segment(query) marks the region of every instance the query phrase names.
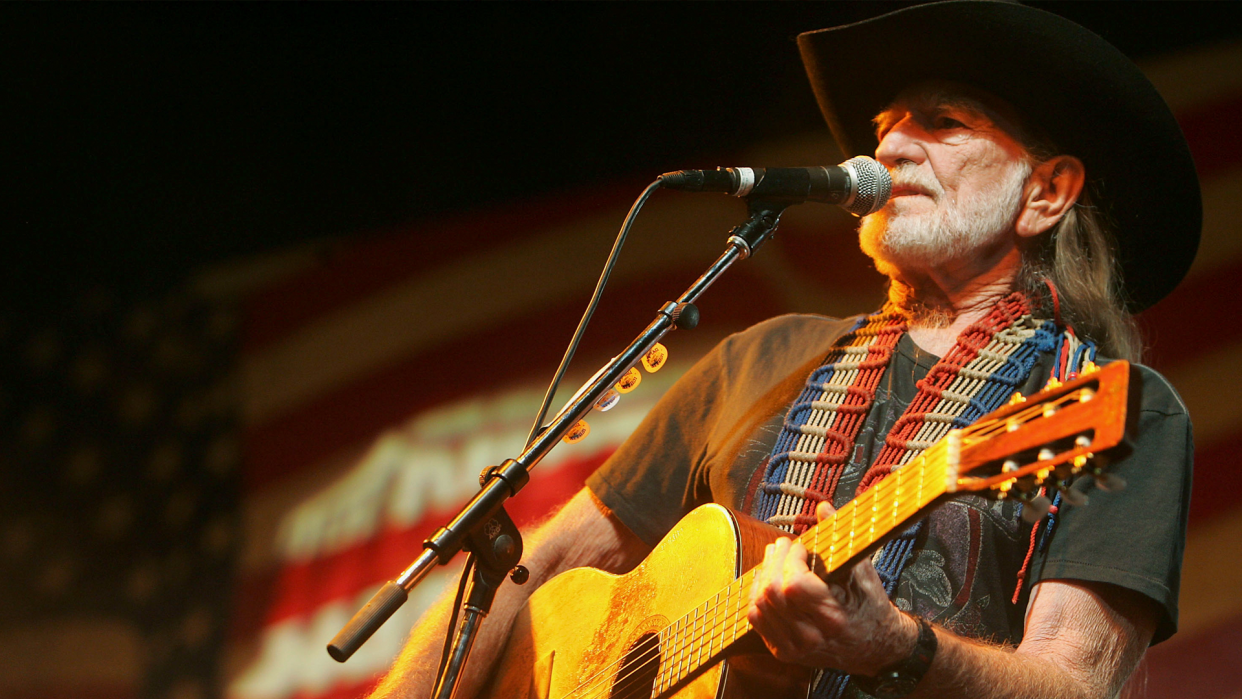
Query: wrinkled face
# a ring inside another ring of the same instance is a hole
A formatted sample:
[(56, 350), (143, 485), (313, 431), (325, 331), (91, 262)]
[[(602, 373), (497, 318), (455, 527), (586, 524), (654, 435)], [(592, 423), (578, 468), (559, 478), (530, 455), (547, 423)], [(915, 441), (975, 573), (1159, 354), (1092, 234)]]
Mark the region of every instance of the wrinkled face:
[(878, 144), (875, 158), (889, 169), (893, 177), (892, 198), (881, 211), (864, 218), (861, 233), (862, 250), (876, 261), (878, 269), (887, 275), (936, 269), (995, 251), (1003, 246), (1016, 244), (1013, 224), (1021, 208), (1024, 185), (1031, 172), (1030, 158), (1019, 142), (998, 124), (1008, 122), (979, 95), (967, 96), (965, 89), (944, 85), (922, 85), (905, 91), (889, 108), (876, 117)]

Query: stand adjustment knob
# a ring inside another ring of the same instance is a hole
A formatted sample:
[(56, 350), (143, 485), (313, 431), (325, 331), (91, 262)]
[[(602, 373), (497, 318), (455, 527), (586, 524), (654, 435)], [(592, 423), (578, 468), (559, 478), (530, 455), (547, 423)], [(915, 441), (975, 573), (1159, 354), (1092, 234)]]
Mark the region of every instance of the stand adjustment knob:
[(514, 567), (510, 573), (510, 579), (516, 584), (521, 585), (527, 582), (529, 578), (529, 570), (521, 565)]

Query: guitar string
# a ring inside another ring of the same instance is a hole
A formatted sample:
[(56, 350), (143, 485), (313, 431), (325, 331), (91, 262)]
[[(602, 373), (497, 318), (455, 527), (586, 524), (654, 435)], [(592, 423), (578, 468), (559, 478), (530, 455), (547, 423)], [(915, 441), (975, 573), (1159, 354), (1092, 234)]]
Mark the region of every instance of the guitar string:
[[(724, 629), (719, 633), (709, 629), (690, 634), (681, 634), (684, 638), (679, 644), (674, 641), (687, 625), (684, 621), (693, 616), (698, 616), (720, 605), (707, 600), (681, 619), (667, 627), (668, 635), (665, 646), (669, 643), (673, 643), (671, 658), (677, 660), (678, 670), (677, 676), (681, 676), (680, 667), (686, 660), (685, 654), (695, 650), (701, 657), (704, 638), (708, 640), (708, 650), (717, 646), (716, 641), (724, 638), (731, 630), (736, 638), (740, 614), (749, 608), (749, 596), (744, 594), (745, 590), (753, 582), (754, 568), (729, 585), (725, 592), (725, 606), (732, 608), (728, 615), (731, 619), (727, 622), (729, 627), (713, 626)], [(603, 668), (600, 672), (574, 689), (571, 693), (593, 689), (590, 685), (626, 658), (623, 658)], [(905, 520), (922, 506), (916, 499), (916, 506), (900, 508), (894, 512), (895, 520)], [(895, 479), (886, 479), (868, 492), (873, 493), (886, 491), (897, 484)], [(833, 526), (833, 533), (845, 536), (834, 536), (832, 540), (836, 543), (849, 536), (849, 530), (841, 530), (839, 526)], [(640, 656), (630, 661), (637, 663), (635, 671), (640, 671), (652, 658)], [(866, 493), (856, 501), (858, 505), (867, 505), (864, 501), (874, 499), (875, 495), (865, 497)], [(944, 475), (931, 470), (932, 479), (942, 479)], [(735, 584), (739, 588), (736, 603), (732, 589)], [(906, 468), (894, 473), (894, 477), (902, 472), (909, 473), (914, 469)], [(926, 483), (928, 470), (924, 469), (922, 484)], [(813, 548), (825, 552), (816, 540)], [(815, 527), (816, 539), (821, 530), (827, 527)], [(658, 647), (650, 652), (659, 656), (660, 651)], [(717, 593), (714, 598), (718, 600), (722, 593)], [(710, 637), (704, 634), (708, 631), (712, 632)], [(624, 681), (629, 675), (617, 679)], [(722, 651), (724, 644), (722, 640), (721, 645)], [(885, 511), (891, 509), (886, 506)]]
[[(681, 668), (687, 659), (685, 653), (697, 650), (699, 658), (702, 654), (703, 640), (707, 640), (709, 649), (715, 646), (719, 639), (721, 651), (727, 643), (733, 643), (738, 636), (750, 630), (743, 616), (748, 613), (750, 604), (748, 595), (743, 594), (753, 581), (755, 570), (752, 569), (734, 582), (740, 589), (736, 600), (731, 594), (726, 594), (727, 626), (719, 627), (719, 632), (713, 629), (707, 637), (702, 633), (688, 637), (670, 651), (670, 660), (675, 660), (677, 669), (675, 673), (658, 672), (654, 688), (658, 689), (665, 685), (669, 687), (688, 676), (695, 669), (702, 666), (701, 662), (682, 673)], [(605, 686), (580, 686), (570, 692), (569, 697), (580, 691), (587, 692), (597, 689), (607, 690), (630, 679), (637, 673), (649, 668), (651, 662), (659, 662), (662, 657), (658, 645), (644, 655), (631, 660), (632, 668), (627, 674), (615, 677), (615, 681)], [(924, 505), (917, 505), (905, 507), (898, 513), (900, 520), (908, 519)], [(579, 696), (602, 696), (600, 692), (593, 694), (579, 694)], [(697, 615), (703, 604), (692, 613)], [(709, 650), (708, 659), (712, 657)]]
[[(741, 599), (737, 600), (743, 604), (733, 604), (729, 598), (731, 595), (725, 598), (729, 602), (729, 606), (733, 607), (729, 615), (732, 619), (730, 623), (730, 628), (724, 628), (720, 634), (714, 634), (710, 640), (708, 647), (709, 649), (715, 647), (715, 642), (717, 638), (722, 639), (731, 632), (736, 639), (741, 613), (749, 609), (749, 603), (748, 599)], [(900, 518), (904, 520), (923, 506), (921, 505), (915, 505), (917, 506), (904, 508)], [(653, 659), (647, 658), (641, 665), (636, 668), (636, 671), (641, 669), (654, 660), (658, 660), (658, 658)], [(702, 653), (702, 643), (698, 642), (698, 656), (701, 657)], [(620, 678), (622, 682), (630, 678), (633, 673)], [(681, 648), (673, 651), (676, 654), (685, 654)], [(678, 673), (675, 680), (684, 678), (685, 674)], [(678, 659), (678, 667), (680, 667), (684, 659)], [(661, 681), (665, 675), (661, 674), (657, 676)], [(752, 574), (745, 577), (753, 577), (753, 571), (748, 571)], [(709, 650), (709, 658), (712, 657)], [(933, 476), (938, 475), (933, 472)], [(721, 647), (723, 650), (723, 641)], [(700, 610), (696, 610), (696, 614)], [(717, 597), (720, 597), (718, 592)]]
[[(700, 611), (705, 605), (709, 605), (710, 600), (699, 605), (691, 612), (665, 628), (670, 631), (667, 641), (673, 644), (672, 655), (677, 659), (680, 666), (684, 646), (696, 643), (700, 645), (704, 634), (687, 635), (681, 643), (676, 642), (678, 634), (686, 627), (685, 620)], [(739, 598), (743, 597), (746, 588), (753, 577), (754, 568), (725, 588), (726, 599), (726, 605), (732, 607), (733, 589), (735, 585), (739, 588), (738, 593)], [(612, 664), (601, 669), (601, 671), (574, 690), (582, 689), (586, 690), (591, 688), (584, 686), (591, 684), (603, 674), (611, 670), (619, 663), (624, 663), (626, 658), (622, 658)], [(872, 491), (889, 489), (886, 478), (882, 489), (880, 483)], [(640, 657), (630, 661), (632, 662), (644, 662), (649, 659)], [(740, 609), (731, 611), (731, 617), (736, 617)], [(659, 655), (659, 649), (655, 648), (652, 652)], [(714, 647), (716, 636), (712, 636), (712, 643)], [(736, 625), (736, 621), (734, 620), (729, 623)], [(718, 592), (715, 597), (719, 597), (721, 593)], [(817, 531), (824, 527), (816, 527)], [(639, 670), (643, 665), (637, 665)], [(621, 681), (628, 677), (622, 677)], [(749, 605), (748, 600), (745, 606)]]
[[(719, 634), (715, 629), (703, 629), (696, 633), (685, 635), (682, 641), (674, 645), (670, 654), (677, 663), (678, 670), (673, 681), (674, 683), (689, 674), (680, 672), (681, 665), (688, 659), (684, 657), (687, 652), (697, 651), (701, 656), (703, 641), (707, 640), (709, 649), (715, 646), (717, 640), (721, 640), (721, 651), (724, 646), (723, 640), (732, 630), (733, 638), (730, 643), (738, 637), (737, 628), (740, 622), (740, 615), (749, 610), (749, 596), (744, 593), (753, 583), (753, 578), (757, 568), (752, 568), (727, 586), (724, 592), (726, 609), (733, 608), (728, 614), (730, 627), (723, 627)], [(860, 505), (867, 505), (862, 500), (875, 500), (885, 491), (897, 486), (903, 472), (909, 473), (910, 468), (895, 471), (891, 478), (886, 478), (854, 501)], [(660, 647), (657, 645), (644, 656), (629, 659), (634, 669), (624, 676), (614, 676), (616, 681), (612, 682), (610, 687), (625, 681), (651, 663), (660, 659)], [(672, 642), (676, 637), (678, 631), (685, 628), (683, 621), (692, 617), (700, 617), (702, 612), (711, 610), (718, 605), (710, 604), (711, 600), (707, 600), (665, 629), (674, 629), (667, 641)], [(597, 684), (596, 680), (607, 680), (612, 678), (600, 677), (619, 664), (624, 664), (627, 659), (624, 657), (603, 668), (592, 677), (572, 690), (568, 696), (580, 691), (588, 691), (595, 688), (586, 685)], [(834, 536), (833, 540), (834, 544), (852, 536), (852, 532), (837, 526), (827, 527), (816, 526), (813, 548), (816, 553), (822, 555), (818, 541), (818, 535), (821, 530), (832, 528)], [(916, 498), (914, 507), (894, 508), (895, 521), (903, 521), (916, 512), (927, 503), (919, 503)], [(737, 602), (733, 601), (732, 587), (738, 586)], [(927, 481), (927, 469), (925, 468), (921, 481)], [(698, 663), (690, 671), (701, 667), (702, 663)], [(852, 556), (855, 547), (851, 546), (849, 551)], [(932, 473), (933, 478), (944, 476)], [(664, 675), (657, 675), (657, 682)], [(718, 598), (722, 593), (718, 593), (714, 597)]]
[[(715, 623), (705, 626), (699, 623), (696, 631), (684, 636), (684, 640), (672, 648), (671, 655), (677, 662), (677, 670), (669, 686), (702, 666), (703, 640), (707, 641), (707, 658), (710, 659), (717, 640), (721, 640), (721, 651), (724, 649), (724, 638), (731, 633), (733, 637), (729, 644), (736, 640), (738, 627), (747, 625), (740, 622), (740, 615), (749, 610), (749, 596), (743, 594), (753, 581), (756, 568), (752, 568), (725, 588), (725, 609), (733, 608), (727, 615), (728, 628)], [(1043, 406), (1049, 404), (1063, 405), (1077, 400), (1081, 391), (1075, 391), (1048, 402), (1041, 402), (1027, 406), (1002, 420), (994, 419), (965, 428), (964, 432), (975, 441), (1007, 429), (1011, 421), (1028, 422), (1044, 410)], [(870, 503), (873, 512), (880, 511), (874, 503), (884, 491), (900, 485), (902, 474), (911, 471), (909, 467), (893, 471), (893, 477), (884, 479), (865, 494), (874, 494), (867, 503), (861, 502), (863, 495), (851, 502), (851, 519), (855, 518), (858, 510)], [(831, 528), (834, 536), (830, 547), (834, 547), (839, 540), (852, 537), (856, 528), (840, 529), (835, 523), (832, 527), (813, 527), (812, 547), (815, 553), (821, 556), (829, 551), (820, 548), (819, 535), (825, 529)], [(645, 668), (652, 662), (659, 662), (661, 644), (657, 643), (646, 657), (631, 659), (634, 670), (616, 680), (623, 682)], [(717, 611), (720, 605), (709, 600), (697, 606), (689, 613), (665, 629), (675, 629), (684, 620), (689, 619), (693, 622), (703, 622), (703, 613)], [(885, 534), (924, 506), (917, 497), (913, 508), (898, 504), (892, 508), (894, 524), (880, 535)], [(581, 690), (588, 691), (595, 688), (586, 686), (595, 684), (597, 679), (609, 679), (602, 676), (618, 664), (626, 662), (624, 657), (602, 669), (594, 676), (570, 691), (571, 695)], [(919, 460), (923, 462), (924, 473), (920, 481), (920, 487), (927, 481), (926, 459), (937, 455), (945, 449), (942, 442), (937, 444), (920, 454)], [(737, 604), (732, 601), (733, 595), (731, 590), (736, 584), (739, 589)], [(846, 561), (852, 556), (855, 550), (852, 544), (847, 551)], [(677, 634), (677, 629), (667, 638), (671, 643)], [(657, 673), (656, 683), (662, 682), (663, 673)], [(683, 673), (680, 666), (687, 663), (691, 666)], [(873, 532), (877, 520), (874, 515), (871, 519)], [(697, 653), (694, 658), (685, 657), (688, 652)], [(826, 572), (831, 572), (837, 568), (828, 568)], [(932, 477), (945, 475), (932, 473)], [(717, 592), (715, 600), (723, 593)]]

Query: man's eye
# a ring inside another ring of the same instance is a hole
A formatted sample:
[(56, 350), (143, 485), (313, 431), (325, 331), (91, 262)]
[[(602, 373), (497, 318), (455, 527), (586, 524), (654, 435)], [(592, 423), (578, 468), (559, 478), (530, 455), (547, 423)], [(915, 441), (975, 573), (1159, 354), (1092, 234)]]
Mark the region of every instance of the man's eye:
[(949, 129), (964, 128), (965, 124), (953, 118), (941, 116), (936, 118), (933, 122), (933, 126), (938, 129)]

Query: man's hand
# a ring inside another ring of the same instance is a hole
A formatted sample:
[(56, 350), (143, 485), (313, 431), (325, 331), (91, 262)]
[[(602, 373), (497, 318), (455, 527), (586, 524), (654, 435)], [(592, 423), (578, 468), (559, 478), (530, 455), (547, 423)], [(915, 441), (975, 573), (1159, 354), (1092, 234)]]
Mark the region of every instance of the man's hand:
[[(1078, 581), (1044, 580), (1033, 587), (1023, 641), (1016, 649), (982, 644), (937, 628), (938, 647), (933, 664), (911, 697), (933, 697), (1089, 699), (1115, 696), (1140, 660), (1161, 614), (1155, 603), (1139, 593), (1110, 585)], [(748, 618), (775, 657), (785, 662), (838, 669), (851, 674), (874, 676), (880, 669), (908, 657), (917, 642), (918, 624), (892, 606), (869, 559), (852, 567), (843, 583), (826, 583), (808, 569), (806, 548), (785, 538), (768, 547), (763, 564), (757, 569)], [(832, 508), (823, 503), (816, 511), (820, 521), (831, 515)]]
[[(817, 667), (832, 667), (848, 673), (873, 676), (883, 668), (907, 657), (914, 647), (918, 636), (918, 625), (891, 603), (870, 560), (865, 559), (845, 571), (844, 582), (825, 582), (808, 568), (808, 552), (802, 544), (783, 537), (766, 548), (764, 563), (757, 568), (748, 618), (775, 657), (784, 662)], [(816, 516), (822, 521), (834, 513), (830, 503), (820, 502)]]

